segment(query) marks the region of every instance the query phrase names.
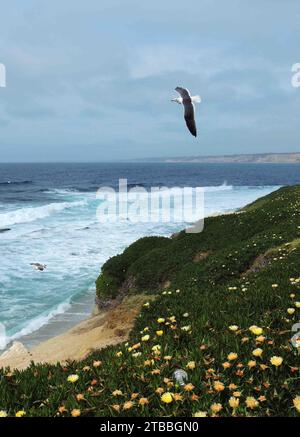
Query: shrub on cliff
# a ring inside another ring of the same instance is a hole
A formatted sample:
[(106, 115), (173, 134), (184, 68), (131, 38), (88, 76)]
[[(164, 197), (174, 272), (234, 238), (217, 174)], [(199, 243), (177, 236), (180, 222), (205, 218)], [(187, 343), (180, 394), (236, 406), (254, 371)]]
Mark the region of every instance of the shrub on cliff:
[(161, 237), (144, 237), (129, 246), (124, 252), (109, 259), (102, 267), (101, 273), (96, 281), (96, 291), (98, 299), (107, 298), (115, 298), (117, 295), (120, 288), (128, 276), (129, 267), (141, 258), (143, 258), (143, 255), (159, 248), (167, 246), (170, 242), (169, 238)]

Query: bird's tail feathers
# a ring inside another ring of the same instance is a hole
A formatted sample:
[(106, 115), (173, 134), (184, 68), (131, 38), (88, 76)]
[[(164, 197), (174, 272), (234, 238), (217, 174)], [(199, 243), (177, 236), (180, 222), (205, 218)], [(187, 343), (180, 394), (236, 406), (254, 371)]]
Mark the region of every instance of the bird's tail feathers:
[(200, 103), (202, 100), (200, 96), (198, 95), (194, 95), (196, 96), (192, 96), (191, 99), (193, 103)]

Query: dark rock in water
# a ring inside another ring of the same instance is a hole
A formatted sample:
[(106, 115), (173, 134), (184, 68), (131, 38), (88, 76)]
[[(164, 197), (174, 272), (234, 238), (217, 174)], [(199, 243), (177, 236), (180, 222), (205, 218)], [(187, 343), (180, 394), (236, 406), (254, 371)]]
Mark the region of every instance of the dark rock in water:
[(2, 228), (1, 230), (0, 228), (0, 233), (2, 233), (7, 232), (11, 230), (10, 228)]

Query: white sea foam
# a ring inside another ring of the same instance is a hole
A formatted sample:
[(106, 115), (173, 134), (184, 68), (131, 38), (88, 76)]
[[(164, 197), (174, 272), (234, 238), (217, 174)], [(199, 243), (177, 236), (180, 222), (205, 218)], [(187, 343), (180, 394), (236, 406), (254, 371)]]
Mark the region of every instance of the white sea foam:
[(233, 186), (231, 185), (227, 185), (227, 184), (225, 181), (222, 185), (218, 186), (210, 186), (204, 187), (204, 192), (212, 192), (225, 191), (229, 191), (233, 190)]
[(53, 203), (37, 207), (22, 208), (12, 211), (6, 213), (0, 214), (0, 227), (9, 226), (16, 224), (30, 222), (40, 219), (46, 218), (52, 214), (60, 212), (66, 209), (78, 207), (86, 205), (86, 201), (79, 201), (75, 202), (61, 202)]
[(16, 333), (10, 336), (3, 337), (2, 333), (2, 338), (0, 344), (0, 350), (5, 349), (7, 345), (13, 341), (30, 334), (38, 330), (45, 325), (49, 323), (51, 319), (60, 314), (64, 313), (71, 307), (70, 300), (62, 303), (45, 315), (42, 315), (30, 321), (20, 330)]

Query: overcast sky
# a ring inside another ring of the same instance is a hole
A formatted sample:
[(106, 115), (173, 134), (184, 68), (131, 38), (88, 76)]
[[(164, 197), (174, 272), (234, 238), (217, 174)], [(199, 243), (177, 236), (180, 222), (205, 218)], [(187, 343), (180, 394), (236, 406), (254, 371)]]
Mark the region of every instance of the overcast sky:
[[(164, 0), (107, 0), (53, 0), (46, 2), (35, 0), (11, 0), (0, 5), (0, 63), (5, 64), (7, 72), (7, 88), (0, 88), (0, 161), (97, 161), (147, 157), (268, 152), (300, 151), (299, 142), (300, 88), (296, 89), (291, 86), (291, 66), (300, 60), (300, 0), (196, 0), (192, 1)], [(177, 94), (172, 90), (178, 85), (188, 87), (192, 93), (202, 95), (203, 103), (197, 107), (198, 138), (192, 137), (184, 126), (181, 107), (169, 100)]]

